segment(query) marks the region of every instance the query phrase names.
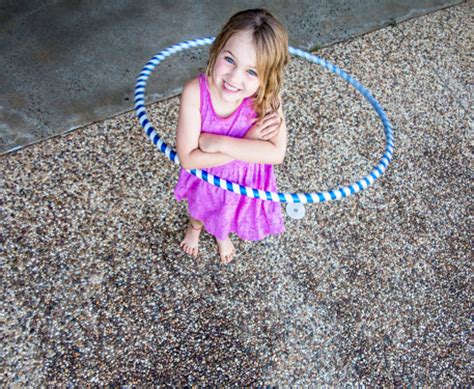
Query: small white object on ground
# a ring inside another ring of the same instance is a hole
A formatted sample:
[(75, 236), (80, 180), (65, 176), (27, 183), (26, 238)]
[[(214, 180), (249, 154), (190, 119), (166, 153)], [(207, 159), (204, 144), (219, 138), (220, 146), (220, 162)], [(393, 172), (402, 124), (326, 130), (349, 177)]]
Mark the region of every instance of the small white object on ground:
[(301, 219), (304, 217), (305, 213), (305, 209), (303, 204), (301, 203), (287, 203), (286, 210), (287, 213), (290, 218), (297, 219)]

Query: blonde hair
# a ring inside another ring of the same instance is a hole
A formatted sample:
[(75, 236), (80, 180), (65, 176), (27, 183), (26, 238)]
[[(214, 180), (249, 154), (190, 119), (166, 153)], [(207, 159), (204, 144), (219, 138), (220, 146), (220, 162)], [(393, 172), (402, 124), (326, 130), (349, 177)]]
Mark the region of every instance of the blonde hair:
[(245, 31), (251, 31), (257, 54), (257, 74), (259, 79), (260, 85), (254, 97), (254, 108), (261, 119), (269, 109), (272, 112), (277, 111), (279, 107), (279, 94), (283, 79), (283, 73), (284, 67), (289, 63), (288, 44), (288, 36), (285, 28), (269, 11), (262, 9), (248, 9), (250, 10), (241, 11), (233, 15), (225, 25), (217, 36), (210, 49), (206, 72), (207, 76), (211, 76), (218, 56), (231, 36), (238, 32)]

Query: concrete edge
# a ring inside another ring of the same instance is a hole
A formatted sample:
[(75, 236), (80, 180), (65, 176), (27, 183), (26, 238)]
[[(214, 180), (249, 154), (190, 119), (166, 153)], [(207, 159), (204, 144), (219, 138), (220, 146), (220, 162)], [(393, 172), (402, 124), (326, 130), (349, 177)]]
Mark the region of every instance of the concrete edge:
[[(70, 128), (61, 133), (52, 135), (24, 145), (17, 146), (9, 150), (0, 153), (0, 158), (37, 144), (54, 138), (67, 136), (74, 131), (91, 125), (100, 122), (117, 117), (117, 116), (129, 113), (135, 111), (133, 107), (132, 109), (118, 112), (114, 115), (105, 117), (82, 125)], [(409, 15), (404, 19), (399, 21), (394, 18), (395, 25), (392, 27), (395, 28), (399, 25), (417, 18), (429, 15), (458, 5), (466, 1), (467, 0), (459, 0), (458, 2), (444, 6), (421, 15)], [(352, 40), (366, 35), (382, 29), (387, 28), (392, 26), (392, 22), (389, 22), (379, 27), (374, 28), (348, 38), (331, 42), (325, 45), (322, 45), (321, 48), (331, 47), (332, 46), (344, 42), (348, 42)], [(181, 94), (181, 90), (176, 90), (169, 95), (147, 103), (146, 106), (149, 106), (153, 104), (171, 99)], [(316, 54), (318, 50), (310, 52)]]

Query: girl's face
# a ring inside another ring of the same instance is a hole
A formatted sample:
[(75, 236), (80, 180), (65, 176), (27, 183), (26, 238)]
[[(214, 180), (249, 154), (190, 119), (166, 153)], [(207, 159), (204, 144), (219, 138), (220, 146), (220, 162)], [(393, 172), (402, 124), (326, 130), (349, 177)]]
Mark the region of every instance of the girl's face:
[(224, 102), (231, 103), (238, 103), (243, 99), (254, 95), (258, 90), (260, 83), (256, 68), (257, 60), (256, 50), (253, 43), (252, 33), (249, 31), (240, 31), (231, 36), (217, 57), (212, 74), (212, 80), (219, 96)]

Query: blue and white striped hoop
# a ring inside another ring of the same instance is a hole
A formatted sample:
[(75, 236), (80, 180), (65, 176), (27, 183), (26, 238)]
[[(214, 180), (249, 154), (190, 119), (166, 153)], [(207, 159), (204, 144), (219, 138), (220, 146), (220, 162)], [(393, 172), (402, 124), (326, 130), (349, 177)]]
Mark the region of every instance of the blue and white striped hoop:
[[(323, 59), (301, 50), (289, 46), (289, 53), (300, 57), (322, 66), (342, 77), (346, 81), (357, 89), (371, 104), (379, 116), (383, 124), (386, 138), (386, 144), (383, 156), (370, 173), (354, 183), (350, 185), (322, 192), (304, 193), (290, 193), (272, 192), (244, 186), (238, 184), (210, 174), (204, 170), (196, 169), (186, 170), (191, 174), (219, 188), (252, 198), (285, 203), (320, 203), (344, 198), (361, 191), (373, 184), (384, 172), (388, 166), (392, 158), (394, 147), (392, 127), (385, 113), (380, 105), (367, 89), (349, 75), (339, 68)], [(187, 49), (211, 44), (215, 38), (210, 37), (191, 40), (172, 45), (155, 55), (144, 67), (137, 78), (134, 97), (136, 114), (147, 136), (156, 146), (162, 152), (174, 163), (180, 164), (177, 153), (162, 140), (148, 119), (145, 106), (145, 90), (147, 79), (157, 65), (166, 58), (177, 52)]]

